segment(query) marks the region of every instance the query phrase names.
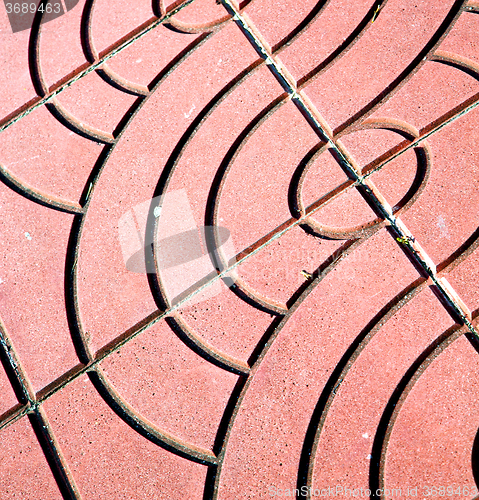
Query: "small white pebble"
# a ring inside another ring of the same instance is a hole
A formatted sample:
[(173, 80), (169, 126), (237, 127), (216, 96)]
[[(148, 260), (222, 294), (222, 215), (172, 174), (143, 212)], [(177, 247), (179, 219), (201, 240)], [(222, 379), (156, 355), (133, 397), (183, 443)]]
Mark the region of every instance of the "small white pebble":
[(362, 437), (366, 439), (369, 437), (368, 433), (364, 433), (363, 435), (362, 433)]
[(161, 207), (158, 206), (154, 208), (154, 212), (153, 213), (155, 218), (158, 218), (161, 214)]
[(369, 461), (372, 457), (372, 456), (371, 454), (367, 455), (366, 459), (367, 458)]
[(31, 241), (32, 239), (32, 237), (29, 232), (25, 232), (25, 236), (27, 240)]

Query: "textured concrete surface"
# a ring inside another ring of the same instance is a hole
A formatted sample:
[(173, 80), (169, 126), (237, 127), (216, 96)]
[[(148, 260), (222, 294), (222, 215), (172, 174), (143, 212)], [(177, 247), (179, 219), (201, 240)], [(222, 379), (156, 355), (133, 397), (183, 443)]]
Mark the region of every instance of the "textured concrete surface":
[[(17, 30), (22, 2), (0, 4), (0, 499), (148, 500), (153, 499), (223, 500), (280, 498), (471, 499), (479, 496), (479, 289), (479, 2), (472, 0), (303, 0), (136, 0), (49, 0), (25, 5), (39, 11), (25, 29)], [(61, 15), (52, 20), (39, 12), (61, 4)]]

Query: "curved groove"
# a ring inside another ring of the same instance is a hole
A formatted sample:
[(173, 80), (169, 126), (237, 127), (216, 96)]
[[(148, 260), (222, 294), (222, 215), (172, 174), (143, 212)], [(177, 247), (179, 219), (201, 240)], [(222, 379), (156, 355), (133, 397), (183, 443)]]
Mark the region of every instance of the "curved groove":
[(46, 459), (50, 467), (52, 474), (63, 497), (72, 500), (81, 500), (81, 496), (65, 457), (62, 452), (46, 414), (42, 407), (38, 407), (32, 412), (28, 416), (31, 425)]
[[(141, 419), (129, 405), (125, 402), (122, 399), (112, 386), (110, 391), (110, 384), (103, 374), (100, 368), (98, 368), (98, 372), (91, 372), (91, 380), (95, 379), (101, 393), (105, 400), (109, 400), (111, 408), (116, 408), (117, 414), (127, 422), (131, 427), (144, 436), (151, 440), (157, 439), (159, 445), (178, 455), (182, 456), (189, 459), (209, 466), (210, 471), (214, 471), (214, 475), (209, 480), (209, 484), (217, 483), (219, 476), (217, 473), (216, 466), (217, 461), (215, 455), (210, 453), (206, 450), (196, 449), (188, 445), (184, 445), (181, 441), (171, 436), (164, 434), (160, 431), (153, 429), (158, 434), (152, 438), (150, 431), (146, 429), (149, 424), (142, 423), (137, 419)], [(274, 328), (268, 332), (260, 344), (260, 347), (253, 357), (252, 363), (255, 367), (257, 362), (260, 363), (266, 352), (266, 347), (269, 341), (278, 334), (278, 327), (280, 331), (284, 325), (282, 321), (287, 322), (286, 314), (290, 317), (290, 311), (287, 312), (286, 309), (292, 309), (297, 306), (297, 302), (304, 300), (308, 293), (310, 293), (314, 287), (309, 283), (305, 283), (301, 289), (297, 293), (288, 303), (283, 309), (275, 311), (279, 314), (286, 312), (285, 316), (280, 316), (273, 322)], [(241, 378), (230, 400), (231, 404), (231, 410), (227, 409), (225, 412), (225, 421), (224, 434), (223, 438), (218, 441), (218, 447), (223, 450), (225, 449), (226, 437), (228, 433), (227, 427), (232, 425), (235, 416), (238, 411), (236, 407), (240, 405), (240, 398), (243, 399), (246, 385), (246, 381)], [(179, 336), (183, 335), (185, 338), (184, 342), (189, 346), (188, 341), (193, 343), (195, 348), (199, 349), (200, 355), (212, 363), (225, 369), (228, 369), (228, 365), (222, 366), (221, 365), (224, 361), (223, 354), (216, 351), (214, 351), (212, 356), (206, 349), (202, 351), (203, 345), (202, 343), (196, 344), (194, 340), (196, 338), (193, 332), (190, 332), (187, 327), (185, 332), (180, 328), (181, 332)], [(105, 154), (106, 158), (99, 160), (94, 170), (94, 175), (92, 172), (92, 184), (84, 194), (85, 203), (87, 204), (86, 209), (88, 208), (90, 189), (98, 180), (109, 155), (116, 144), (113, 140), (113, 135), (104, 143), (111, 143), (111, 149), (104, 149), (109, 152)], [(76, 277), (75, 273), (76, 259), (78, 258), (79, 246), (81, 236), (83, 221), (82, 217), (76, 217), (75, 219), (78, 223), (77, 229), (73, 230), (71, 234), (75, 233), (78, 237), (78, 241), (74, 245), (74, 250), (71, 256), (75, 258), (66, 265), (73, 271), (72, 277), (75, 289), (75, 295), (76, 293)], [(473, 243), (471, 240), (472, 236), (468, 241), (470, 245), (463, 244), (462, 249), (464, 246), (464, 252), (471, 251), (472, 247), (477, 247), (477, 235), (475, 235)], [(406, 204), (411, 203), (413, 195), (411, 190), (412, 186), (406, 195), (400, 203)], [(124, 85), (126, 81), (122, 79), (118, 76), (118, 82), (111, 78), (109, 83), (115, 87), (115, 84)], [(286, 36), (278, 45), (285, 43), (280, 47), (274, 50), (281, 50), (287, 43), (291, 43), (293, 36), (290, 40)], [(95, 70), (101, 75), (102, 73), (105, 78), (109, 78), (108, 74), (103, 71), (105, 67), (109, 72), (109, 70), (105, 63), (104, 68)], [(53, 113), (54, 111), (58, 113), (55, 106), (59, 105), (55, 99), (54, 99), (51, 105), (52, 109), (48, 109)], [(125, 125), (120, 127), (119, 126), (120, 134), (126, 128), (130, 121), (129, 119), (125, 118)], [(208, 112), (198, 123), (198, 129), (208, 115)], [(222, 263), (221, 259), (217, 259), (217, 263), (219, 265), (218, 269), (220, 272)], [(314, 277), (314, 282), (322, 272), (315, 271), (316, 275)], [(39, 74), (38, 81), (42, 82), (40, 70), (40, 65), (38, 68)], [(137, 110), (141, 107), (144, 101), (139, 101)], [(217, 102), (212, 104), (212, 110), (215, 109), (218, 104)], [(247, 284), (242, 283), (241, 288), (246, 290)], [(294, 36), (298, 36), (300, 32), (297, 27), (294, 32), (298, 31)], [(415, 150), (417, 156), (421, 150), (417, 147)], [(200, 455), (196, 454), (192, 459), (192, 449), (194, 453), (200, 452)], [(450, 266), (457, 265), (455, 261), (451, 261)], [(456, 67), (453, 63), (442, 61), (437, 62), (444, 62)], [(417, 183), (417, 172), (413, 185)], [(238, 374), (243, 375), (248, 372), (242, 372), (238, 371)], [(83, 212), (80, 206), (80, 210), (72, 213), (76, 213)], [(65, 117), (64, 119), (65, 123), (70, 123)], [(231, 92), (232, 88), (235, 88), (236, 84), (227, 92)], [(119, 90), (127, 91), (126, 87)], [(243, 299), (248, 296), (245, 292)], [(244, 293), (240, 289), (237, 293)], [(171, 441), (165, 442), (165, 439), (170, 439)], [(172, 323), (176, 320), (176, 316), (175, 319), (171, 319)], [(257, 307), (262, 308), (261, 303)], [(100, 388), (105, 394), (104, 396), (100, 390)], [(219, 432), (217, 436), (221, 436), (221, 432)], [(144, 96), (145, 93), (141, 94), (135, 94)], [(340, 51), (340, 56), (344, 54)], [(87, 132), (91, 134), (91, 129)], [(181, 158), (182, 150), (179, 155)], [(313, 16), (309, 22), (312, 22)], [(196, 133), (195, 129), (192, 135)], [(78, 314), (78, 323), (80, 317)], [(70, 119), (75, 120), (72, 116)], [(437, 56), (437, 52), (433, 57)], [(250, 71), (254, 71), (255, 67)], [(113, 75), (117, 75), (113, 71)], [(191, 138), (186, 141), (188, 143)], [(423, 157), (421, 161), (425, 161)], [(230, 370), (233, 366), (229, 366)], [(131, 93), (134, 92), (130, 89)], [(446, 269), (447, 265), (443, 268)], [(315, 286), (320, 282), (318, 281)], [(285, 42), (283, 40), (289, 40)], [(84, 340), (82, 337), (82, 343)], [(215, 493), (211, 495), (217, 495)], [(306, 209), (307, 214), (308, 209)]]
[(472, 60), (458, 54), (452, 53), (447, 51), (437, 50), (431, 57), (431, 61), (442, 63), (451, 66), (464, 72), (475, 79), (475, 80), (479, 80), (479, 64)]
[(273, 46), (272, 47), (272, 53), (275, 54), (279, 52), (287, 47), (300, 36), (300, 34), (306, 30), (321, 14), (327, 7), (330, 4), (331, 0), (319, 0), (313, 8), (299, 24), (288, 34), (280, 41)]
[[(65, 300), (70, 331), (75, 349), (80, 361), (86, 365), (93, 364), (93, 355), (88, 344), (88, 340), (81, 321), (81, 313), (78, 301), (78, 285), (77, 266), (83, 229), (92, 195), (104, 169), (111, 155), (122, 136), (143, 106), (159, 86), (162, 80), (160, 77), (149, 96), (139, 97), (133, 106), (126, 114), (121, 122), (113, 144), (106, 144), (91, 173), (82, 197), (85, 204), (84, 214), (75, 218), (70, 232), (65, 265)], [(167, 74), (183, 61), (189, 54), (200, 45), (195, 41), (189, 46), (189, 50), (185, 50), (182, 58), (176, 60), (168, 66)], [(142, 423), (127, 413), (123, 413), (126, 422), (133, 425), (137, 432)], [(98, 382), (99, 386), (103, 388), (102, 396), (110, 403), (118, 405), (114, 396), (105, 396), (108, 386)], [(193, 455), (189, 458), (196, 461), (204, 458), (204, 463), (213, 463), (214, 461), (209, 455), (204, 457), (200, 454)], [(176, 450), (173, 443), (166, 442), (164, 447), (173, 446), (170, 451)], [(157, 434), (152, 437), (157, 441), (161, 439), (161, 434)], [(149, 436), (147, 428), (142, 435)], [(176, 453), (182, 454), (181, 446)], [(102, 353), (104, 358), (106, 353)]]
[(362, 239), (346, 242), (336, 253), (336, 258), (329, 259), (315, 270), (313, 279), (307, 282), (298, 292), (285, 315), (274, 319), (249, 360), (251, 371), (250, 376), (239, 379), (223, 415), (221, 425), (219, 426), (214, 449), (217, 455), (218, 466), (209, 472), (206, 483), (204, 499), (217, 500), (218, 496), (219, 482), (221, 478), (221, 472), (228, 441), (240, 408), (256, 372), (276, 339), (289, 320), (308, 296), (319, 284), (339, 263), (343, 259), (369, 238), (369, 236)]
[(88, 372), (89, 377), (98, 392), (114, 412), (126, 423), (134, 430), (151, 442), (181, 457), (196, 463), (204, 465), (211, 465), (216, 463), (216, 456), (210, 451), (188, 444), (168, 433), (161, 431), (154, 425), (136, 413), (134, 409), (129, 405), (108, 380), (100, 367), (97, 367), (95, 371)]
[(477, 228), (472, 234), (460, 247), (441, 263), (437, 267), (437, 272), (443, 274), (451, 272), (455, 268), (460, 264), (469, 256), (479, 247), (479, 228)]
[(305, 155), (298, 165), (293, 174), (288, 189), (288, 203), (291, 215), (295, 218), (298, 219), (305, 214), (304, 208), (298, 199), (297, 194), (302, 192), (302, 188), (308, 171), (310, 166), (315, 160), (318, 157), (324, 152), (327, 146), (325, 143), (321, 142), (311, 148), (309, 152)]
[(375, 435), (371, 454), (370, 479), (371, 498), (375, 500), (386, 500), (383, 495), (375, 495), (380, 488), (384, 488), (385, 456), (392, 430), (402, 406), (406, 400), (409, 393), (425, 371), (436, 358), (442, 352), (453, 342), (462, 335), (466, 334), (467, 328), (454, 325), (444, 332), (427, 347), (410, 367), (401, 380), (389, 400), (383, 413)]
[(143, 96), (147, 95), (149, 91), (147, 86), (135, 83), (122, 77), (107, 65), (109, 64), (105, 63), (95, 71), (100, 77), (105, 82), (114, 88), (130, 95), (139, 96)]
[[(226, 154), (217, 170), (213, 181), (212, 181), (205, 209), (205, 226), (209, 227), (213, 227), (213, 237), (206, 240), (209, 255), (212, 257), (213, 264), (219, 274), (228, 267), (228, 259), (221, 248), (221, 239), (218, 233), (218, 223), (219, 202), (228, 175), (236, 158), (249, 139), (262, 124), (287, 101), (284, 94), (273, 101), (257, 114), (238, 136)], [(285, 305), (278, 304), (256, 293), (252, 296), (252, 289), (243, 287), (243, 280), (237, 280), (234, 287), (230, 288), (233, 293), (237, 294), (240, 292), (256, 302), (262, 308), (268, 310), (272, 313), (283, 313), (287, 310)]]
[[(401, 308), (430, 285), (424, 278), (420, 278), (408, 286), (381, 309), (356, 338), (345, 353), (331, 375), (317, 403), (308, 427), (301, 454), (297, 485), (299, 489), (303, 486), (312, 487), (312, 477), (316, 455), (316, 451), (319, 443), (321, 432), (338, 389), (356, 360), (374, 336)], [(459, 249), (454, 252), (436, 267), (443, 273), (449, 272), (472, 253), (479, 245), (479, 227)], [(382, 486), (373, 483), (370, 491), (375, 491)], [(379, 459), (373, 454), (372, 464), (377, 464)], [(479, 310), (475, 312), (474, 317), (479, 316)], [(391, 408), (394, 408), (396, 403), (391, 403)]]
[[(289, 188), (288, 195), (290, 211), (293, 217), (299, 218), (305, 215), (312, 206), (316, 209), (333, 201), (339, 196), (354, 187), (358, 187), (358, 183), (350, 180), (344, 182), (312, 204), (311, 207), (305, 208), (302, 198), (302, 188), (308, 172), (316, 159), (322, 154), (328, 150), (328, 144), (320, 143), (312, 148), (301, 161), (293, 175)], [(431, 153), (427, 141), (422, 141), (420, 146), (414, 148), (417, 159), (417, 166), (415, 178), (407, 192), (403, 197), (393, 208), (393, 213), (397, 215), (409, 209), (425, 188), (431, 172)], [(320, 224), (311, 218), (307, 218), (301, 226), (305, 231), (312, 235), (334, 239), (347, 239), (366, 234), (378, 225), (384, 225), (384, 221), (379, 217), (367, 223), (350, 228), (339, 229)], [(392, 131), (405, 138), (409, 143), (419, 137), (419, 131), (411, 125), (403, 121), (387, 119), (375, 119), (366, 121), (349, 130), (348, 134), (361, 130), (376, 129), (384, 129)], [(372, 161), (362, 172), (363, 175), (379, 163), (384, 155)]]
[(7, 129), (19, 120), (46, 103), (85, 76), (96, 69), (108, 60), (121, 52), (137, 40), (160, 25), (165, 23), (169, 17), (192, 3), (195, 0), (183, 0), (176, 3), (176, 7), (172, 8), (164, 18), (160, 19), (153, 17), (142, 24), (101, 52), (99, 61), (94, 64), (90, 64), (84, 63), (71, 72), (65, 77), (51, 87), (47, 95), (41, 98), (34, 98), (18, 108), (5, 117), (0, 120), (0, 132)]
[(364, 17), (346, 39), (328, 56), (323, 61), (304, 76), (299, 79), (297, 84), (298, 90), (302, 89), (330, 67), (342, 58), (366, 32), (372, 25), (371, 21), (379, 8), (383, 9), (389, 0), (375, 0), (372, 6)]
[[(29, 66), (32, 83), (38, 95), (43, 98), (47, 96), (50, 92), (42, 72), (40, 58), (41, 18), (45, 12), (37, 11), (30, 33), (28, 54), (29, 58)], [(58, 120), (63, 125), (74, 132), (83, 137), (96, 142), (109, 143), (113, 142), (113, 135), (95, 128), (85, 125), (67, 111), (64, 108), (58, 101), (56, 97), (52, 97), (46, 106), (54, 118)]]
[(311, 487), (317, 451), (322, 430), (338, 389), (361, 353), (386, 322), (391, 318), (406, 304), (429, 285), (424, 278), (420, 278), (400, 292), (379, 311), (353, 341), (335, 367), (324, 388), (314, 409), (303, 443), (298, 471), (297, 486), (301, 492), (302, 487)]
[[(197, 34), (216, 30), (227, 22), (231, 20), (232, 16), (227, 15), (217, 20), (197, 25), (196, 25), (176, 20), (174, 17), (171, 17), (166, 25), (167, 26), (174, 31), (186, 34)], [(243, 0), (238, 7), (242, 10), (254, 0)], [(166, 11), (164, 4), (164, 0), (159, 0), (160, 4), (159, 9), (161, 13)], [(167, 11), (171, 10), (170, 6)]]
[(111, 144), (114, 140), (114, 135), (84, 124), (70, 113), (60, 104), (56, 98), (53, 98), (45, 105), (52, 115), (63, 125), (80, 136), (95, 142), (106, 144)]
[(412, 141), (420, 137), (420, 131), (411, 124), (403, 120), (395, 118), (381, 118), (378, 117), (374, 118), (367, 118), (360, 123), (350, 128), (348, 134), (363, 130), (376, 129), (388, 130), (396, 133), (403, 137), (408, 141)]
[[(257, 60), (249, 66), (221, 89), (198, 114), (177, 143), (163, 168), (152, 198), (155, 199), (162, 196), (167, 190), (169, 184), (179, 162), (186, 148), (193, 139), (203, 123), (227, 96), (257, 70), (263, 62), (262, 60)], [(148, 279), (152, 295), (159, 308), (162, 309), (168, 305), (166, 292), (162, 283), (158, 278), (159, 274), (157, 268), (156, 273), (148, 273)], [(155, 207), (152, 202), (148, 215), (146, 231), (145, 235), (146, 241), (155, 241), (155, 236), (157, 232), (158, 222), (154, 214)], [(145, 248), (147, 262), (154, 253), (154, 248)]]
[[(99, 56), (94, 43), (91, 25), (92, 27), (93, 14), (96, 0), (88, 0), (85, 4), (81, 21), (81, 43), (84, 54), (89, 63), (94, 64), (99, 61)], [(98, 75), (107, 83), (116, 89), (132, 95), (143, 96), (148, 94), (148, 87), (130, 81), (122, 77), (109, 67), (107, 63), (105, 63), (95, 70)]]
[(431, 56), (452, 28), (463, 11), (466, 0), (456, 0), (450, 10), (437, 30), (413, 60), (388, 86), (366, 105), (334, 130), (334, 136), (338, 138), (348, 132), (349, 128), (362, 119), (367, 118), (378, 108), (399, 91), (421, 68)]
[(214, 365), (224, 370), (229, 371), (238, 375), (247, 375), (250, 370), (248, 365), (240, 360), (232, 357), (208, 344), (204, 339), (194, 333), (185, 320), (182, 319), (178, 314), (174, 313), (171, 317), (166, 318), (166, 321), (177, 337), (194, 352), (202, 358)]
[(0, 180), (7, 186), (18, 194), (29, 200), (51, 209), (67, 213), (74, 214), (83, 213), (83, 209), (79, 203), (73, 203), (63, 199), (55, 198), (43, 193), (20, 180), (10, 172), (0, 163)]

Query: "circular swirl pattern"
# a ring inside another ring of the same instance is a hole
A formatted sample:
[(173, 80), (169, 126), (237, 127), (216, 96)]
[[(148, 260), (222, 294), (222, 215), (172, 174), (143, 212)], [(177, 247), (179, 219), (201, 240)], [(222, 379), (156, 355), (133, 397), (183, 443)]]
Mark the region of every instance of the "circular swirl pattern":
[[(14, 450), (0, 475), (1, 498), (37, 498), (46, 491), (50, 498), (119, 498), (116, 480), (121, 477), (125, 498), (193, 498), (214, 499), (364, 495), (376, 499), (448, 492), (465, 498), (477, 495), (478, 346), (476, 277), (479, 239), (475, 134), (479, 101), (479, 54), (473, 41), (479, 21), (478, 2), (459, 0), (410, 4), (401, 0), (365, 0), (345, 8), (340, 0), (293, 2), (187, 0), (108, 4), (105, 0), (80, 0), (78, 8), (46, 24), (38, 13), (28, 34), (12, 34), (12, 44), (28, 46), (28, 61), (19, 62), (32, 80), (13, 93), (1, 120), (0, 205), (8, 210), (2, 227), (8, 264), (0, 270), (0, 350), (4, 370), (0, 379), (5, 395), (0, 422), (6, 449)], [(33, 490), (27, 492), (15, 472), (24, 461), (29, 472), (43, 451), (46, 460)]]

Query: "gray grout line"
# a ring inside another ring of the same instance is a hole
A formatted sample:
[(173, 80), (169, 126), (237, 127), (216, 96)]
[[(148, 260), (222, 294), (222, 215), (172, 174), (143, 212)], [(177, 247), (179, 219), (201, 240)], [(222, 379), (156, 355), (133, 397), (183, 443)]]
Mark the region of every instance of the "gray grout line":
[(473, 110), (479, 106), (479, 97), (478, 100), (465, 108), (461, 111), (456, 114), (438, 125), (428, 132), (415, 139), (402, 149), (376, 167), (364, 174), (363, 178), (366, 179), (368, 178), (380, 170), (386, 165), (393, 161), (406, 152), (410, 150), (419, 145), (424, 141), (450, 124)]
[[(411, 234), (400, 220), (393, 215), (391, 207), (378, 199), (366, 182), (372, 171), (362, 176), (349, 162), (327, 133), (323, 124), (316, 118), (314, 105), (309, 102), (312, 112), (306, 104), (307, 99), (302, 93), (298, 93), (294, 81), (285, 68), (274, 59), (268, 52), (243, 18), (227, 0), (220, 0), (223, 4), (232, 14), (235, 21), (243, 27), (246, 35), (266, 62), (268, 66), (291, 97), (296, 106), (307, 115), (308, 119), (313, 123), (313, 127), (335, 153), (340, 164), (354, 179), (355, 183), (367, 190), (368, 197), (376, 197), (372, 201), (379, 204), (378, 208), (400, 237), (396, 238), (406, 245), (415, 259), (460, 318), (462, 322), (475, 336), (479, 337), (470, 319), (470, 314), (463, 302), (445, 278), (437, 278), (435, 265), (417, 242), (412, 246), (413, 239)], [(109, 351), (98, 356), (90, 363), (79, 370), (67, 384), (72, 381), (92, 370), (110, 355), (151, 327), (174, 312), (196, 295), (218, 280), (226, 276), (250, 257), (254, 255), (294, 227), (300, 224), (323, 206), (320, 206), (291, 223), (288, 227), (278, 232), (267, 241), (219, 273), (210, 280), (172, 306), (168, 310), (161, 312), (135, 331), (135, 326), (131, 327), (132, 334), (116, 345)], [(416, 140), (405, 149), (410, 149), (424, 140), (435, 132), (479, 105), (478, 101), (467, 108), (462, 112), (422, 137)], [(65, 386), (61, 385), (39, 399), (38, 406)], [(188, 5), (195, 0), (191, 0), (180, 7)], [(178, 11), (178, 7), (169, 17)], [(123, 46), (117, 50), (122, 50), (127, 46)], [(147, 32), (142, 32), (136, 39)], [(160, 24), (166, 20), (162, 17)], [(393, 157), (384, 163), (391, 162)], [(114, 57), (111, 53), (107, 58)], [(133, 38), (128, 44), (134, 42)], [(150, 26), (148, 31), (154, 27)]]
[(163, 24), (183, 9), (196, 0), (186, 0), (185, 2), (154, 22), (152, 24), (129, 39), (112, 51), (106, 54), (97, 61), (66, 82), (59, 86), (57, 89), (45, 96), (25, 110), (5, 123), (4, 125), (0, 126), (0, 133), (7, 129), (23, 118), (27, 116), (36, 109), (47, 103), (79, 80), (100, 67), (101, 65), (121, 52), (129, 46), (152, 30)]
[(403, 222), (393, 214), (393, 210), (386, 200), (366, 177), (361, 175), (347, 158), (348, 154), (346, 149), (337, 145), (332, 138), (332, 133), (327, 130), (327, 124), (322, 124), (319, 118), (320, 114), (312, 102), (308, 100), (302, 91), (298, 92), (295, 84), (286, 68), (271, 55), (261, 38), (250, 25), (231, 0), (220, 0), (227, 11), (231, 14), (259, 55), (265, 59), (267, 65), (282, 87), (287, 91), (295, 105), (306, 118), (314, 130), (326, 143), (347, 175), (358, 183), (358, 189), (366, 200), (372, 204), (380, 216), (387, 220), (397, 235), (397, 241), (403, 244), (412, 258), (426, 276), (430, 278), (443, 298), (460, 320), (478, 340), (479, 335), (472, 323), (471, 313), (465, 304), (446, 279), (438, 277), (435, 264), (422, 247), (415, 239)]

